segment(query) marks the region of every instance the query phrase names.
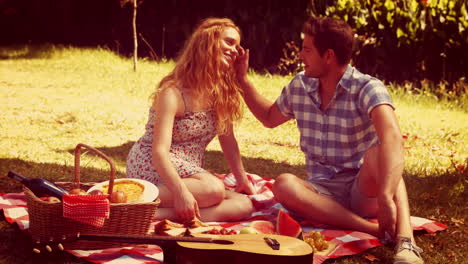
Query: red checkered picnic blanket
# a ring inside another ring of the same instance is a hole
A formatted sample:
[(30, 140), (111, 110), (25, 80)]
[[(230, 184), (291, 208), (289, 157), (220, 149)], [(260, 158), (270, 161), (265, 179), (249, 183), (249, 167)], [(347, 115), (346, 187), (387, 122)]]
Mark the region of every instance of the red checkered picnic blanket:
[[(375, 237), (365, 233), (355, 231), (330, 229), (326, 227), (318, 225), (310, 221), (301, 221), (300, 223), (304, 232), (308, 232), (312, 230), (318, 231), (324, 236), (331, 246), (328, 250), (314, 254), (314, 264), (319, 264), (328, 259), (357, 254), (371, 248), (381, 245), (379, 239)], [(132, 247), (116, 248), (101, 250), (68, 250), (68, 252), (78, 257), (94, 263), (159, 264), (163, 263), (163, 251), (156, 245), (149, 245), (146, 247)], [(286, 210), (279, 203), (275, 201), (271, 190), (274, 180), (269, 178), (263, 178), (257, 175), (250, 175), (250, 179), (258, 193), (250, 196), (255, 208), (251, 218), (241, 222), (214, 222), (208, 223), (214, 225), (220, 225), (226, 228), (237, 230), (249, 225), (250, 222), (257, 220), (265, 220), (275, 222), (277, 214), (280, 209)], [(24, 230), (28, 229), (29, 221), (26, 202), (24, 193), (10, 193), (8, 194), (0, 194), (0, 209), (3, 209), (7, 221), (11, 223), (17, 223), (20, 229)], [(437, 222), (423, 218), (412, 216), (411, 220), (414, 230), (424, 230), (431, 233), (443, 230), (447, 228), (447, 226)], [(228, 175), (218, 175), (224, 182), (227, 189), (232, 189), (235, 185), (235, 178), (230, 174)], [(157, 221), (154, 221), (149, 229), (152, 230)]]

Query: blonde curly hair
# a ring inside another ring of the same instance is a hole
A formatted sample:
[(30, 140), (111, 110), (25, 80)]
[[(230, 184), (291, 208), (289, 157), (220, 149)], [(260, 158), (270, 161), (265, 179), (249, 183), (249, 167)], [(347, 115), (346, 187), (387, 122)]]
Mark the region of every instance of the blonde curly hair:
[(233, 28), (241, 35), (240, 29), (235, 25), (233, 21), (227, 18), (207, 18), (200, 23), (190, 37), (185, 43), (183, 48), (176, 61), (176, 64), (172, 72), (162, 79), (158, 86), (158, 90), (171, 86), (179, 88), (191, 89), (196, 96), (203, 95), (208, 96), (212, 107), (216, 111), (217, 131), (218, 135), (226, 133), (229, 126), (242, 118), (241, 103), (241, 91), (233, 68), (226, 69), (222, 67), (221, 57), (223, 54), (220, 46), (221, 35), (226, 28)]

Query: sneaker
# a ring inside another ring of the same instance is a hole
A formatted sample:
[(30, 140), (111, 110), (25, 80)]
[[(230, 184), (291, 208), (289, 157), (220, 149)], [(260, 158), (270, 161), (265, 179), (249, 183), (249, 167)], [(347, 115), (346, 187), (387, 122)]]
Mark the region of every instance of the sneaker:
[(396, 247), (395, 249), (396, 251), (393, 264), (423, 264), (424, 262), (422, 259), (421, 254), (423, 250), (412, 243), (411, 238), (398, 236)]

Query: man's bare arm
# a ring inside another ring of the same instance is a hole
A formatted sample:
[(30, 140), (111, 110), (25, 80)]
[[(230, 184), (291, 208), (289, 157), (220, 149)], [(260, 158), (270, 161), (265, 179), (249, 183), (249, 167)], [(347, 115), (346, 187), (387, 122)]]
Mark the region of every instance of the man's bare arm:
[(249, 50), (245, 50), (240, 47), (238, 57), (236, 63), (236, 69), (239, 83), (243, 91), (243, 97), (245, 102), (249, 109), (254, 115), (264, 126), (269, 128), (273, 128), (282, 124), (291, 118), (282, 115), (275, 103), (270, 101), (261, 95), (255, 88), (252, 83), (248, 80), (247, 75), (249, 55)]
[(372, 109), (371, 116), (376, 132), (380, 142), (380, 148), (377, 159), (378, 161), (378, 174), (376, 178), (378, 191), (377, 195), (379, 206), (378, 218), (379, 222), (379, 228), (382, 233), (386, 232), (393, 236), (395, 235), (396, 227), (396, 211), (395, 196), (397, 189), (402, 177), (404, 166), (404, 154), (403, 141), (397, 119), (392, 108), (388, 105), (380, 105)]

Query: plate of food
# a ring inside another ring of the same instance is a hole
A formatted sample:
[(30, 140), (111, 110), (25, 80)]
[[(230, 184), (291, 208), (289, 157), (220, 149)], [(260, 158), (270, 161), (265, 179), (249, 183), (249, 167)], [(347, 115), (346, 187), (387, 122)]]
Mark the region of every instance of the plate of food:
[[(152, 202), (157, 199), (159, 194), (159, 190), (156, 185), (148, 181), (139, 179), (127, 178), (123, 178), (119, 179), (114, 180), (113, 192), (119, 191), (124, 193), (126, 197), (125, 201), (121, 201), (119, 202), (135, 203), (148, 202)], [(95, 185), (88, 190), (86, 194), (95, 194), (96, 192), (100, 193), (107, 194), (109, 183), (109, 181), (105, 181)]]

